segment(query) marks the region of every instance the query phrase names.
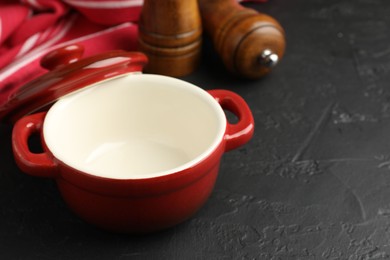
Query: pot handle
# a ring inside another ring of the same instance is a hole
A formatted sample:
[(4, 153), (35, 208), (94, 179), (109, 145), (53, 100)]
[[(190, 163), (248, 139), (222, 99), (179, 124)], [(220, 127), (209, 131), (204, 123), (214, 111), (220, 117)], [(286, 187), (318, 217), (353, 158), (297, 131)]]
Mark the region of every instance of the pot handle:
[(57, 165), (46, 152), (40, 153), (35, 153), (31, 152), (28, 145), (28, 141), (31, 136), (35, 133), (41, 133), (44, 119), (47, 112), (43, 112), (26, 116), (17, 121), (13, 129), (12, 136), (12, 145), (13, 149), (14, 157), (19, 168), (24, 172), (30, 175), (38, 177), (49, 177), (53, 178), (56, 177)]
[(253, 116), (249, 107), (243, 98), (237, 94), (233, 92), (226, 90), (218, 90), (209, 90), (208, 93), (212, 95), (221, 106), (222, 108), (231, 112), (238, 117), (238, 122), (234, 124), (227, 122), (227, 127), (225, 135), (226, 144), (225, 151), (229, 151), (237, 148), (243, 145), (249, 141), (252, 137), (254, 132), (254, 121)]

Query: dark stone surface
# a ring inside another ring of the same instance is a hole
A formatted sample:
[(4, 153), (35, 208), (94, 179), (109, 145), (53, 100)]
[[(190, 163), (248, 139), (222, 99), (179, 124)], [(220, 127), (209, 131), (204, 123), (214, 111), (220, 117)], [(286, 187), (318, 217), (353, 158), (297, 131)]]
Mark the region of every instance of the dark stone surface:
[(266, 78), (254, 82), (235, 78), (224, 71), (212, 50), (210, 42), (206, 39), (202, 65), (196, 72), (185, 79), (207, 89), (220, 88), (231, 89), (244, 97), (252, 108), (256, 124), (255, 136), (249, 145), (224, 155), (215, 190), (207, 203), (193, 218), (178, 226), (162, 232), (143, 236), (118, 235), (99, 230), (81, 221), (66, 208), (52, 180), (29, 177), (20, 172), (13, 161), (10, 144), (11, 126), (0, 126), (1, 147), (0, 192), (0, 259), (283, 259), (390, 259), (390, 91), (388, 87), (390, 78), (390, 0), (331, 0), (293, 1), (271, 0), (265, 4), (251, 6), (275, 17), (285, 28), (287, 36), (287, 52), (281, 64)]

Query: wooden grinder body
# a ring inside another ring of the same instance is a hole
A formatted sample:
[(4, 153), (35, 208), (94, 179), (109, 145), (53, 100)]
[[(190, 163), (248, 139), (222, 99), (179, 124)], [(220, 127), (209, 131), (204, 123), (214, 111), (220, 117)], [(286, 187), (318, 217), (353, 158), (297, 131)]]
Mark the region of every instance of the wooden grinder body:
[[(267, 15), (259, 13), (252, 9), (246, 8), (238, 4), (236, 0), (199, 0), (199, 6), (202, 17), (202, 21), (204, 29), (212, 38), (215, 48), (228, 70), (245, 78), (259, 78), (270, 72), (272, 68), (283, 56), (285, 49), (285, 42), (284, 31), (280, 24), (274, 19)], [(270, 63), (266, 56), (267, 53), (272, 54), (276, 57), (276, 62)]]
[(141, 13), (139, 24), (139, 49), (145, 53), (149, 58), (149, 62), (145, 69), (146, 72), (178, 77), (186, 75), (190, 73), (197, 67), (200, 57), (202, 28), (200, 15), (197, 0), (144, 0), (144, 4)]

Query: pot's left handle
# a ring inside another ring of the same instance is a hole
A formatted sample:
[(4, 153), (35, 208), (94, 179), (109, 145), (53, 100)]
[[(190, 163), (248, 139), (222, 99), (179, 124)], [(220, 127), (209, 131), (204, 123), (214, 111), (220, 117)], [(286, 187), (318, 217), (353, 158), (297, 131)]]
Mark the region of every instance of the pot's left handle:
[(41, 133), (44, 119), (47, 112), (38, 113), (26, 116), (17, 121), (13, 129), (12, 138), (12, 144), (14, 156), (17, 164), (21, 170), (28, 174), (39, 177), (49, 177), (54, 178), (57, 174), (57, 165), (46, 152), (40, 153), (35, 153), (31, 152), (28, 145), (28, 141), (31, 136), (35, 133)]

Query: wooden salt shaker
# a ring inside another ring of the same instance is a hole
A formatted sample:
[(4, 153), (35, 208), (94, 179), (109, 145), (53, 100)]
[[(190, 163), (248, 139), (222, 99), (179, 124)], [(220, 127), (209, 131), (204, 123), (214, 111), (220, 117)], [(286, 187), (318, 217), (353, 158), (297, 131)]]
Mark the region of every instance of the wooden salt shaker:
[(274, 19), (267, 15), (259, 13), (252, 9), (246, 8), (238, 4), (236, 0), (199, 0), (199, 4), (204, 30), (211, 36), (216, 50), (219, 54), (228, 70), (245, 78), (259, 78), (270, 72), (282, 57), (285, 49), (285, 42), (284, 31), (280, 24)]
[(176, 77), (184, 76), (191, 73), (198, 65), (200, 58), (202, 28), (200, 15), (197, 0), (144, 0), (144, 4), (141, 13), (139, 24), (139, 49), (147, 55), (149, 59), (149, 63), (145, 68), (146, 72), (166, 75)]

